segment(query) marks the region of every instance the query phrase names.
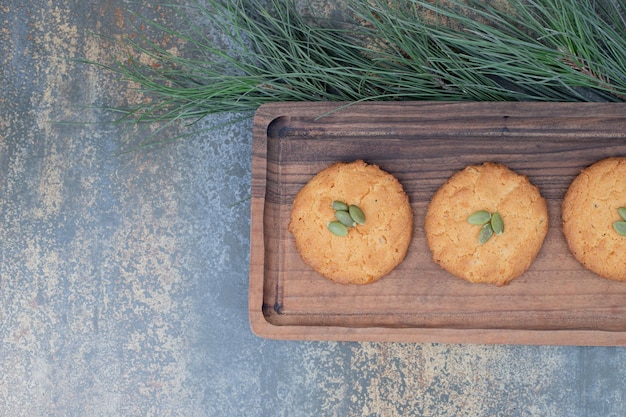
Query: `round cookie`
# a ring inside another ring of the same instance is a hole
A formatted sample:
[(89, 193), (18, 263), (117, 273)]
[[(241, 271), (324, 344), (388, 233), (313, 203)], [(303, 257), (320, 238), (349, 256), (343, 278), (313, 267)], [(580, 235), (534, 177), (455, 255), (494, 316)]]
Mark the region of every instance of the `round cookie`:
[(626, 206), (626, 157), (614, 157), (599, 161), (581, 171), (571, 184), (564, 198), (562, 205), (562, 225), (564, 234), (570, 249), (576, 259), (588, 269), (605, 278), (622, 281), (626, 281), (626, 237), (620, 235), (613, 229), (613, 223), (622, 220), (618, 212), (618, 208)]
[[(503, 165), (488, 162), (481, 165), (469, 166), (453, 175), (434, 195), (428, 207), (425, 222), (426, 237), (435, 262), (449, 272), (460, 278), (479, 283), (490, 283), (499, 286), (506, 284), (527, 270), (539, 252), (548, 230), (548, 215), (546, 201), (540, 194), (538, 188), (530, 183), (527, 177), (517, 174)], [(470, 224), (468, 218), (478, 211), (486, 211), (490, 213), (499, 213), (504, 223), (504, 231), (500, 234), (495, 234), (484, 243), (479, 242), (480, 225)]]
[[(404, 259), (412, 237), (413, 227), (413, 212), (403, 187), (395, 177), (376, 166), (359, 160), (350, 163), (338, 162), (318, 173), (300, 190), (294, 199), (289, 226), (289, 230), (295, 238), (295, 244), (304, 262), (324, 276), (336, 282), (347, 284), (364, 284), (374, 282), (390, 272)], [(347, 236), (337, 236), (328, 229), (328, 223), (335, 220), (335, 209), (331, 206), (334, 200), (358, 206), (365, 214), (365, 223), (350, 227)]]

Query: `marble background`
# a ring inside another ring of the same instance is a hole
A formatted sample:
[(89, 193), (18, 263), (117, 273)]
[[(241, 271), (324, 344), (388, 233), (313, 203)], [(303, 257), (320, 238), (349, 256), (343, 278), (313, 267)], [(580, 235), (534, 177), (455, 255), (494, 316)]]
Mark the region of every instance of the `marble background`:
[[(206, 118), (197, 129), (217, 127), (165, 145), (124, 153), (125, 149), (153, 133), (155, 126), (136, 127), (109, 123), (115, 116), (101, 106), (120, 106), (141, 98), (132, 86), (107, 71), (74, 60), (85, 58), (107, 63), (120, 52), (110, 39), (135, 33), (129, 11), (177, 25), (169, 9), (149, 2), (114, 0), (3, 0), (0, 4), (0, 346), (0, 416), (448, 416), (626, 416), (626, 349), (609, 347), (561, 347), (269, 341), (252, 335), (248, 323), (249, 197), (251, 168), (251, 117), (219, 127), (239, 114)], [(182, 126), (172, 126), (158, 134), (167, 140), (188, 131)], [(146, 33), (154, 39), (171, 42), (157, 33)], [(184, 45), (173, 42), (168, 47), (184, 49)]]

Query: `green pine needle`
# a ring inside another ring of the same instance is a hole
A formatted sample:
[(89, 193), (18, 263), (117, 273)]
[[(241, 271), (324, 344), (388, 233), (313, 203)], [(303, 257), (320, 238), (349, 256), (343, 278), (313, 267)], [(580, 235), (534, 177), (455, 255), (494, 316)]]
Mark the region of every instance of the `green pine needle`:
[[(626, 101), (626, 0), (527, 0), (493, 1), (344, 0), (348, 21), (334, 22), (321, 18), (305, 18), (297, 13), (295, 0), (206, 0), (195, 5), (195, 10), (210, 26), (219, 28), (228, 39), (229, 49), (218, 46), (187, 14), (189, 10), (171, 6), (172, 13), (179, 13), (186, 23), (185, 29), (170, 28), (146, 19), (144, 23), (184, 43), (187, 47), (182, 55), (172, 53), (144, 37), (127, 38), (123, 41), (129, 52), (127, 59), (105, 68), (136, 84), (149, 100), (121, 110), (123, 118), (139, 122), (169, 122), (181, 119), (198, 120), (209, 114), (253, 111), (264, 103), (282, 101), (449, 100), (496, 101), (538, 100), (545, 101)], [(149, 58), (150, 63), (137, 59), (138, 53)]]

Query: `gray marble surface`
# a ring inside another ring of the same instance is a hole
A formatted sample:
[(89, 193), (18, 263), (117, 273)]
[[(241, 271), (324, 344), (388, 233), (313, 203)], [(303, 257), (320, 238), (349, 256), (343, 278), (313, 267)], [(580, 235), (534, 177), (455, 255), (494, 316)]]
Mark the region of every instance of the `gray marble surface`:
[[(168, 10), (148, 2), (116, 0), (3, 0), (0, 4), (0, 318), (0, 416), (549, 416), (626, 416), (626, 348), (603, 347), (562, 347), (269, 341), (252, 335), (247, 318), (249, 240), (249, 197), (251, 169), (251, 117), (165, 145), (129, 153), (119, 152), (152, 132), (154, 126), (134, 127), (111, 124), (112, 113), (88, 105), (120, 106), (141, 96), (116, 76), (95, 67), (73, 62), (80, 57), (105, 61), (116, 52), (114, 44), (94, 33), (114, 37), (134, 33), (125, 9), (176, 24)], [(222, 115), (206, 119), (199, 128), (217, 127), (237, 115)], [(186, 129), (174, 125), (159, 134), (164, 138), (174, 137)]]

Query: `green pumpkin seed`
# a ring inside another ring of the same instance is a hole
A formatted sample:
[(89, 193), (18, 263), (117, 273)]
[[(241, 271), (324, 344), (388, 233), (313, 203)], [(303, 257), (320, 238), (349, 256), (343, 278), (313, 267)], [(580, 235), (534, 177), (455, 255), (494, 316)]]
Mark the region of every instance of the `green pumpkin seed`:
[(613, 226), (616, 232), (622, 236), (625, 236), (626, 238), (626, 221), (617, 221), (613, 223)]
[(347, 227), (340, 222), (338, 221), (333, 221), (328, 223), (328, 228), (330, 232), (338, 236), (342, 237), (347, 236), (348, 232), (348, 231)]
[(619, 209), (618, 207), (618, 212), (621, 218), (625, 221), (626, 221), (626, 207), (620, 207)]
[(354, 205), (350, 205), (349, 208), (349, 213), (352, 219), (358, 224), (364, 224), (365, 222), (365, 216), (363, 212), (358, 206)]
[(504, 223), (502, 218), (500, 214), (496, 212), (491, 216), (491, 219), (490, 224), (492, 229), (495, 234), (500, 235), (504, 232)]
[(337, 220), (347, 227), (352, 227), (356, 226), (356, 223), (350, 215), (348, 211), (338, 210), (335, 213)]
[(481, 228), (478, 235), (478, 241), (481, 245), (487, 242), (493, 235), (493, 231), (492, 227), (490, 223), (485, 223)]
[(341, 201), (336, 200), (332, 202), (332, 206), (334, 210), (348, 211), (348, 205), (345, 203)]
[(491, 214), (487, 211), (483, 210), (479, 210), (470, 215), (467, 220), (470, 224), (475, 225), (483, 225), (488, 222), (489, 222), (491, 218)]

